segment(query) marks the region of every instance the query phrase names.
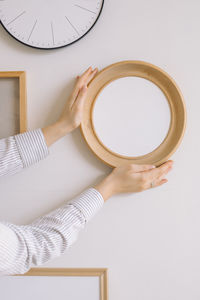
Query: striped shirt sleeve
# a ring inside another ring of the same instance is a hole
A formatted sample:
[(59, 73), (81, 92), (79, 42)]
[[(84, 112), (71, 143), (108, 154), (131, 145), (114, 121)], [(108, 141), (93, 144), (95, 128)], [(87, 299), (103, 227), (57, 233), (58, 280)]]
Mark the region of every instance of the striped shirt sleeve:
[(11, 137), (0, 140), (0, 177), (14, 174), (20, 171), (24, 168), (28, 167), (35, 163), (39, 162), (40, 160), (45, 158), (49, 153), (41, 128), (36, 130), (30, 131), (25, 133), (16, 135)]
[(9, 223), (3, 222), (0, 223), (0, 275), (22, 274), (28, 271), (33, 266), (39, 266), (60, 255), (76, 241), (79, 231), (83, 229), (88, 221), (96, 214), (103, 205), (104, 201), (100, 193), (95, 188), (90, 188), (77, 197), (73, 199), (56, 210), (42, 217), (37, 219), (32, 224), (20, 226)]
[[(29, 225), (17, 225), (7, 222), (0, 222), (0, 275), (5, 275), (22, 274), (26, 272), (33, 266), (39, 266), (60, 255), (76, 241), (79, 231), (84, 228), (86, 224), (100, 209), (103, 205), (104, 201), (100, 193), (95, 188), (90, 188), (77, 197), (66, 203), (56, 210), (48, 214), (37, 219)], [(0, 140), (0, 177), (13, 174), (19, 172), (24, 168), (28, 167), (46, 157), (49, 152), (41, 129), (37, 129), (26, 133)]]

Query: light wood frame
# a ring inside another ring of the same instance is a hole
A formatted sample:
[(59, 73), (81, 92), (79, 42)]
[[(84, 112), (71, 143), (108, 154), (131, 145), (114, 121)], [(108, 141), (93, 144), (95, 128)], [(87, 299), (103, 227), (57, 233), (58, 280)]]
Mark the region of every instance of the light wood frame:
[[(182, 94), (175, 82), (168, 74), (158, 67), (146, 62), (138, 61), (123, 61), (111, 65), (99, 72), (89, 85), (88, 94), (84, 107), (84, 111), (81, 126), (81, 131), (86, 142), (95, 155), (108, 165), (114, 167), (132, 163), (139, 164), (152, 164), (158, 166), (165, 162), (177, 149), (183, 137), (186, 126), (186, 108)], [(104, 145), (99, 139), (96, 133), (93, 125), (92, 116), (94, 104), (99, 94), (106, 85), (115, 80), (123, 77), (127, 77), (129, 76), (137, 76), (149, 80), (158, 86), (167, 98), (170, 107), (171, 117), (170, 127), (167, 135), (162, 143), (153, 151), (143, 156), (131, 157), (121, 155), (113, 152)]]
[(99, 277), (100, 291), (100, 300), (108, 300), (108, 269), (106, 268), (32, 268), (32, 269), (27, 272), (28, 273), (17, 275), (18, 276), (71, 276), (69, 277), (76, 276), (84, 276), (88, 277), (90, 276)]
[(0, 71), (0, 78), (18, 78), (19, 82), (19, 120), (20, 124), (19, 125), (20, 133), (22, 133), (26, 131), (27, 129), (27, 107), (26, 88), (26, 73), (23, 71)]

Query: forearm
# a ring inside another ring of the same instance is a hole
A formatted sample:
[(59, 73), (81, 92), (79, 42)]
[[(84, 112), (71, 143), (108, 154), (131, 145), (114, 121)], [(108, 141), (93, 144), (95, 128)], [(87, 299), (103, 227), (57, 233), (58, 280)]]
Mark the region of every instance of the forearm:
[(24, 168), (28, 167), (33, 164), (36, 163), (47, 156), (49, 152), (42, 132), (40, 129), (39, 129), (21, 134), (0, 140), (0, 177), (3, 176), (14, 174), (20, 171)]
[(45, 263), (57, 256), (61, 254), (67, 249), (76, 241), (79, 231), (84, 228), (86, 224), (98, 211), (103, 205), (104, 201), (100, 193), (96, 190), (91, 188), (61, 207), (47, 215), (39, 218), (29, 225), (23, 226), (19, 226), (6, 223), (1, 223), (4, 227), (4, 234), (0, 234), (0, 275), (25, 273), (32, 266), (37, 266)]
[(48, 147), (50, 146), (59, 139), (63, 137), (72, 130), (69, 126), (64, 126), (62, 122), (59, 121), (55, 123), (42, 129), (39, 129), (20, 134), (3, 139), (0, 140), (0, 177), (3, 176), (14, 174), (20, 171), (24, 168), (28, 167), (38, 162), (46, 157), (49, 153)]

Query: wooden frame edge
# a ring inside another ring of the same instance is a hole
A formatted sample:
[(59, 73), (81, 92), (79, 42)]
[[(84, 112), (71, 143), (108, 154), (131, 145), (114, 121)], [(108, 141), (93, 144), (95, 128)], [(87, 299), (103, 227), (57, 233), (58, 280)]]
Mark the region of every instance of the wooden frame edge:
[[(141, 163), (145, 164), (150, 163), (158, 166), (165, 162), (176, 151), (180, 144), (183, 138), (186, 129), (187, 119), (187, 114), (185, 101), (181, 91), (174, 79), (165, 71), (159, 67), (150, 63), (138, 60), (123, 60), (125, 61), (120, 61), (107, 66), (98, 72), (97, 76), (90, 82), (89, 87), (94, 85), (94, 81), (96, 85), (101, 86), (100, 90), (104, 88), (104, 85), (101, 84), (99, 79), (103, 73), (111, 70), (119, 66), (127, 64), (134, 64), (139, 65), (143, 67), (151, 68), (165, 77), (169, 80), (176, 90), (181, 98), (183, 111), (182, 118), (183, 121), (182, 132), (177, 140), (176, 144), (172, 150), (168, 151), (168, 154), (157, 160), (148, 162), (148, 158), (158, 150), (169, 140), (168, 137), (172, 130), (172, 123), (170, 120), (170, 127), (167, 135), (161, 144), (155, 149), (151, 152), (145, 155), (136, 157), (129, 157), (117, 154), (109, 149), (99, 140), (98, 136), (94, 130), (92, 120), (92, 114), (93, 104), (95, 100), (99, 93), (97, 92), (93, 100), (86, 101), (85, 106), (88, 106), (90, 110), (87, 122), (83, 119), (81, 123), (81, 132), (84, 139), (86, 143), (95, 156), (103, 162), (111, 167), (115, 167), (129, 163)], [(151, 75), (148, 70), (148, 76), (143, 76), (139, 75), (139, 77), (149, 80), (153, 83), (159, 87), (166, 97), (170, 106), (167, 89), (163, 90), (159, 84), (157, 79), (155, 80), (150, 79)], [(174, 114), (171, 105), (170, 107), (171, 119)], [(112, 81), (118, 78), (125, 77), (121, 75), (109, 81)], [(90, 141), (92, 134), (95, 138), (95, 141)], [(94, 87), (91, 88), (94, 90)], [(98, 150), (98, 152), (95, 151)]]
[(14, 275), (15, 276), (87, 276), (85, 277), (92, 276), (99, 277), (100, 289), (100, 300), (108, 300), (108, 269), (106, 268), (33, 268), (28, 271), (28, 272), (24, 274)]
[(27, 103), (26, 84), (26, 72), (24, 71), (0, 71), (0, 78), (18, 78), (19, 80), (19, 115), (20, 121), (19, 119), (20, 125), (19, 123), (20, 133), (27, 131)]

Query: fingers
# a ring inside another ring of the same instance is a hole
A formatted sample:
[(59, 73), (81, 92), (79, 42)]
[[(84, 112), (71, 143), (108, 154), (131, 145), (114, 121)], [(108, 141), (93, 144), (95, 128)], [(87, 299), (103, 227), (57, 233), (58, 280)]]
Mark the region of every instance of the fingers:
[[(153, 188), (160, 186), (168, 182), (169, 181), (165, 178), (163, 179), (159, 179), (155, 181), (154, 182)], [(151, 184), (150, 187), (151, 188), (152, 188)]]
[(77, 76), (77, 81), (76, 83), (70, 99), (70, 107), (72, 107), (72, 106), (76, 100), (78, 96), (80, 89), (85, 85), (87, 86), (94, 77), (98, 71), (98, 70), (96, 67), (93, 71), (92, 68), (93, 67), (89, 67), (81, 76)]
[(151, 182), (156, 180), (157, 179), (161, 177), (163, 178), (172, 168), (173, 164), (173, 161), (169, 161), (167, 162), (162, 165), (161, 166), (149, 171), (149, 172), (146, 173), (148, 178)]
[(156, 167), (153, 165), (145, 165), (131, 164), (130, 166), (132, 171), (137, 173), (138, 172), (148, 171), (153, 169)]
[(91, 66), (79, 77), (84, 80), (92, 71), (92, 67)]
[(84, 106), (85, 98), (86, 100), (87, 91), (87, 87), (85, 84), (81, 89), (78, 94), (78, 96), (73, 107), (73, 109), (76, 109), (80, 111), (78, 112), (82, 112)]
[(159, 179), (163, 179), (168, 173), (172, 168), (173, 166), (173, 161), (168, 161), (168, 162), (164, 164), (158, 168), (158, 177)]
[(83, 85), (88, 85), (89, 83), (94, 77), (98, 71), (98, 70), (96, 67), (93, 71), (92, 68), (93, 67), (89, 67), (80, 77), (79, 75), (77, 79), (78, 79), (79, 88), (82, 88)]
[(86, 80), (85, 84), (88, 85), (95, 76), (97, 74), (98, 70), (96, 67), (88, 76), (86, 79)]

